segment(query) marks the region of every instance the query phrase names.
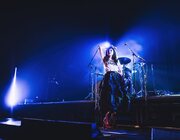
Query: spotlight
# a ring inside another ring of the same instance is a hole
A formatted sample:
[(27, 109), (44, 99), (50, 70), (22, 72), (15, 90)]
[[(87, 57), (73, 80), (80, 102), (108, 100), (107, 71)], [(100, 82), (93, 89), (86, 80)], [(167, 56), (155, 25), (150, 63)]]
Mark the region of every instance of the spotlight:
[(16, 85), (16, 81), (17, 67), (15, 67), (15, 70), (12, 83), (11, 84), (8, 94), (6, 102), (8, 106), (12, 106), (11, 107), (15, 105), (16, 103), (17, 105), (17, 101), (16, 98), (17, 100), (16, 95), (17, 89)]

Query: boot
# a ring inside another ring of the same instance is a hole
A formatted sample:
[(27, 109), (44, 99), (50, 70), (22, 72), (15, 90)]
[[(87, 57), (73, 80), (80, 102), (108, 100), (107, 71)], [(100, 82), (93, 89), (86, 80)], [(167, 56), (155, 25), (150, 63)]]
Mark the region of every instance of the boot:
[(110, 124), (111, 128), (116, 128), (117, 126), (117, 114), (118, 113), (114, 112), (112, 114), (111, 112), (110, 120)]
[(103, 120), (103, 128), (107, 129), (111, 128), (110, 120), (111, 114), (110, 112), (107, 112)]

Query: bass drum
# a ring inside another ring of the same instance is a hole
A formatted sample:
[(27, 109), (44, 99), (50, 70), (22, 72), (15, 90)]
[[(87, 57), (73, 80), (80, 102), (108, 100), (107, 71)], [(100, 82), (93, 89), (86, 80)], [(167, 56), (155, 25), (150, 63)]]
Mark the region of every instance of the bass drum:
[(135, 95), (135, 91), (133, 87), (132, 74), (132, 72), (129, 68), (125, 67), (124, 66), (123, 71), (124, 81), (126, 93), (129, 99), (133, 98), (135, 96), (134, 93)]
[(134, 68), (132, 75), (133, 86), (137, 94), (140, 90), (141, 92), (143, 87), (144, 81), (144, 68), (143, 70), (144, 66), (145, 63), (135, 63), (133, 68)]
[(123, 67), (123, 74), (124, 78), (129, 79), (131, 79), (132, 75), (132, 71), (128, 68), (127, 67)]

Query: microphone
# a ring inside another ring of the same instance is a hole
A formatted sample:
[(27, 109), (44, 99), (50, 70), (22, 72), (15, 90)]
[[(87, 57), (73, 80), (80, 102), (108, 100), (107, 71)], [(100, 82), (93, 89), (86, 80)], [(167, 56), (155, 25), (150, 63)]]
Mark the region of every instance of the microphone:
[(117, 49), (117, 47), (113, 45), (111, 45), (116, 51)]

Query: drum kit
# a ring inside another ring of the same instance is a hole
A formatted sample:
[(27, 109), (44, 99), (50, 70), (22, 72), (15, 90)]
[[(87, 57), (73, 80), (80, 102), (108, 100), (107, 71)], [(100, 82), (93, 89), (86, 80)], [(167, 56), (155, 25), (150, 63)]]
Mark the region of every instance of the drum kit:
[(125, 89), (128, 97), (134, 97), (131, 95), (134, 95), (133, 85), (132, 78), (132, 70), (130, 70), (127, 66), (131, 61), (131, 59), (127, 57), (121, 57), (117, 59), (119, 60), (119, 61), (122, 66), (122, 73), (124, 80)]
[(126, 91), (128, 96), (131, 98), (132, 97), (138, 98), (141, 97), (145, 97), (146, 93), (146, 65), (144, 61), (139, 61), (135, 63), (133, 59), (133, 65), (132, 70), (126, 66), (131, 62), (131, 59), (127, 57), (121, 57), (117, 59), (119, 60), (119, 61), (122, 66), (122, 73), (124, 78), (125, 88)]

